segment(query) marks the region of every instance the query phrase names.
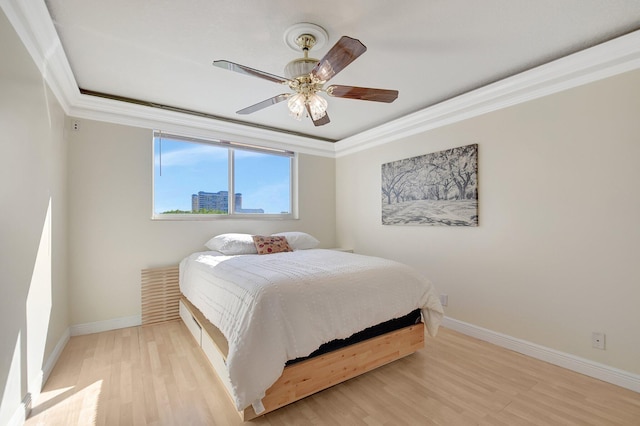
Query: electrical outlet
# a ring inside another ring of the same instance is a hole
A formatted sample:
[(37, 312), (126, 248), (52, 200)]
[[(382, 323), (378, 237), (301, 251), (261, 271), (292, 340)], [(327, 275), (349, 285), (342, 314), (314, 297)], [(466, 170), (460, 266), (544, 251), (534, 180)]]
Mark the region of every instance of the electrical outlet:
[(75, 131), (79, 131), (80, 129), (80, 125), (79, 121), (74, 120), (72, 123), (72, 130)]
[(592, 347), (598, 349), (605, 350), (605, 333), (599, 332), (592, 332)]
[(448, 295), (446, 294), (441, 294), (440, 297), (441, 305), (443, 306), (447, 306), (448, 304)]

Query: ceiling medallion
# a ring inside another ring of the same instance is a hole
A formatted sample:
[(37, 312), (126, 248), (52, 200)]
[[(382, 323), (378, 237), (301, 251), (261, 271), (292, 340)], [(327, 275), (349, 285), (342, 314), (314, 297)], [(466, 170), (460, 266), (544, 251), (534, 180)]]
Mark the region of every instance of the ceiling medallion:
[(291, 26), (284, 33), (284, 42), (289, 48), (298, 53), (300, 52), (300, 46), (297, 40), (302, 35), (311, 35), (315, 40), (314, 49), (318, 50), (323, 48), (329, 40), (329, 36), (325, 29), (315, 24), (309, 23), (299, 23)]

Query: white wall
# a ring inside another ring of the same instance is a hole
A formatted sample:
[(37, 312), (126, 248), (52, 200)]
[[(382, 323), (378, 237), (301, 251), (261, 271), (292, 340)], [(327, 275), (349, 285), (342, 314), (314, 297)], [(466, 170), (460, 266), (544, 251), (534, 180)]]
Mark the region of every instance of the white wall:
[[(300, 220), (151, 221), (151, 130), (80, 119), (79, 132), (64, 132), (71, 126), (3, 13), (0, 17), (0, 55), (9, 59), (0, 66), (0, 120), (2, 152), (0, 174), (0, 277), (0, 424), (8, 423), (28, 391), (37, 389), (41, 370), (70, 325), (135, 316), (140, 313), (140, 269), (173, 264), (189, 253), (200, 249), (209, 236), (225, 232), (267, 233), (299, 229), (319, 237), (323, 247), (352, 247), (359, 252), (397, 259), (424, 271), (449, 298), (447, 316), (639, 374), (640, 342), (636, 337), (640, 316), (640, 275), (638, 261), (640, 202), (636, 194), (640, 98), (640, 71), (623, 75), (411, 137), (336, 160), (300, 155)], [(480, 228), (461, 228), (381, 226), (380, 219), (380, 164), (470, 143), (480, 144)], [(595, 330), (607, 332), (607, 351), (598, 351), (590, 347), (590, 332)]]
[(44, 365), (69, 327), (67, 303), (67, 240), (66, 145), (63, 133), (64, 113), (41, 77), (40, 73), (4, 14), (0, 12), (0, 88), (0, 144), (1, 148), (0, 189), (0, 425), (6, 424), (19, 413), (21, 403), (29, 391), (33, 395), (39, 393)]
[[(339, 245), (352, 247), (358, 252), (392, 258), (413, 265), (432, 278), (440, 292), (450, 295), (446, 316), (634, 373), (640, 373), (640, 340), (637, 333), (640, 322), (640, 194), (638, 188), (640, 149), (640, 71), (629, 73), (420, 134), (338, 159), (336, 164), (337, 198), (337, 232)], [(479, 143), (479, 228), (381, 226), (380, 168), (383, 163), (473, 143)], [(606, 332), (606, 351), (591, 348), (591, 331)]]
[(264, 234), (288, 230), (301, 230), (316, 236), (324, 247), (335, 246), (335, 159), (299, 155), (299, 220), (262, 220), (224, 219), (205, 221), (151, 221), (152, 185), (152, 130), (111, 124), (88, 120), (80, 120), (80, 130), (69, 133), (70, 256), (72, 260), (70, 268), (70, 306), (72, 324), (82, 324), (140, 315), (140, 270), (144, 268), (177, 264), (184, 257), (192, 252), (205, 250), (204, 243), (214, 235), (227, 232), (240, 232)]

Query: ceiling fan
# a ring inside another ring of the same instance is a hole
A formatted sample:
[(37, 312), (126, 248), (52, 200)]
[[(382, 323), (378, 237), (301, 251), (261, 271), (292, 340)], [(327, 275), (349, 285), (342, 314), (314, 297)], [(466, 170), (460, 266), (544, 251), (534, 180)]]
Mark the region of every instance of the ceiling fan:
[(309, 50), (316, 44), (318, 33), (303, 33), (294, 39), (295, 43), (302, 51), (304, 56), (288, 63), (285, 68), (285, 78), (224, 60), (215, 60), (212, 65), (225, 69), (289, 86), (293, 92), (280, 94), (253, 105), (237, 111), (238, 114), (250, 114), (288, 99), (289, 114), (300, 121), (305, 114), (311, 118), (315, 126), (320, 126), (331, 122), (326, 111), (328, 105), (326, 99), (318, 94), (323, 92), (333, 97), (391, 103), (398, 97), (398, 90), (391, 90), (339, 85), (330, 85), (324, 89), (324, 84), (337, 74), (366, 51), (366, 47), (359, 40), (344, 36), (332, 47), (324, 57), (320, 60), (308, 57)]

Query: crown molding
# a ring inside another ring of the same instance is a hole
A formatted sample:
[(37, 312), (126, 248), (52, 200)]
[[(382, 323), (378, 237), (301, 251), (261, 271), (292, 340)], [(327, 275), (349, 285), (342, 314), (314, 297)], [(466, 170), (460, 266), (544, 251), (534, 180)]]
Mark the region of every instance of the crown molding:
[(49, 13), (43, 0), (34, 1), (10, 0), (0, 0), (0, 6), (3, 10), (34, 61), (44, 79), (47, 83), (63, 109), (67, 115), (76, 97), (80, 94), (76, 81)]
[(272, 148), (292, 150), (298, 153), (334, 158), (335, 154), (334, 144), (302, 136), (217, 120), (211, 118), (118, 101), (111, 99), (85, 95), (78, 93), (67, 114), (72, 117), (89, 119), (131, 126), (162, 130), (192, 137), (200, 137), (210, 139), (225, 139)]
[(55, 96), (68, 116), (108, 122), (118, 124), (170, 131), (195, 137), (226, 138), (240, 142), (258, 144), (268, 147), (293, 150), (299, 153), (329, 157), (335, 157), (335, 144), (311, 138), (189, 114), (123, 102), (81, 94), (65, 53), (47, 8), (43, 0), (0, 0), (0, 6), (7, 16)]
[(69, 116), (132, 126), (166, 130), (192, 136), (227, 138), (246, 143), (258, 143), (269, 147), (287, 149), (306, 154), (330, 157), (340, 157), (371, 148), (440, 127), (629, 71), (640, 68), (640, 30), (521, 73), (456, 97), (331, 144), (311, 138), (199, 116), (91, 96), (81, 94), (46, 6), (43, 0), (0, 0), (0, 4), (64, 111)]
[(612, 76), (640, 68), (640, 30), (562, 58), (469, 92), (385, 124), (341, 140), (336, 143), (336, 158), (371, 148), (433, 129), (545, 96)]

